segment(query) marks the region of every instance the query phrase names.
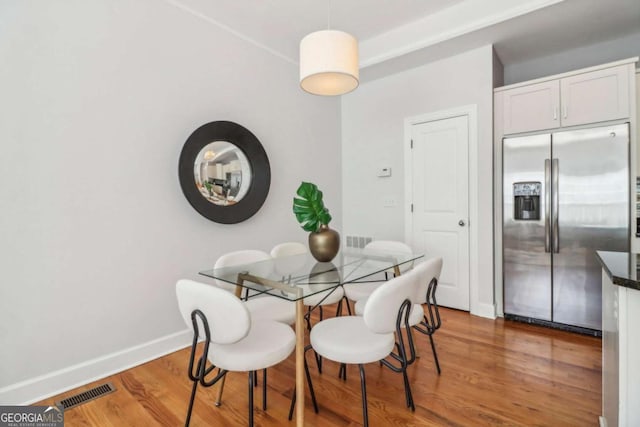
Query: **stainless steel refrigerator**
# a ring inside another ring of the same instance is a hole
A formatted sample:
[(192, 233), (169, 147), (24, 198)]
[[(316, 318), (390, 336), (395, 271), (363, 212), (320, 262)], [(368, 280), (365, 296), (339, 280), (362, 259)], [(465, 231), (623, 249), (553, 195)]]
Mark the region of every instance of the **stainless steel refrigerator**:
[(596, 258), (596, 250), (617, 251), (628, 251), (630, 243), (629, 222), (630, 201), (629, 150), (629, 124), (509, 138), (503, 139), (503, 257), (504, 317), (588, 332), (601, 330), (601, 267)]

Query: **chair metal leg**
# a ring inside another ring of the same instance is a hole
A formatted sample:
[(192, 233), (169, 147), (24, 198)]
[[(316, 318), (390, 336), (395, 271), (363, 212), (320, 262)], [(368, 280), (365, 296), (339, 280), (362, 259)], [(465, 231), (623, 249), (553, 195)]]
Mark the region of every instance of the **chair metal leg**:
[[(320, 374), (322, 373), (322, 360), (321, 356), (316, 353), (314, 351), (317, 369)], [(307, 330), (310, 331), (312, 327), (310, 322), (311, 308), (309, 306), (308, 313), (305, 317), (306, 322), (307, 326)], [(323, 313), (322, 310), (322, 306), (319, 306), (320, 312), (320, 320), (322, 320)]]
[[(304, 364), (306, 377), (310, 392), (311, 397), (315, 412), (318, 413), (319, 411), (311, 378), (307, 362), (305, 356)], [(297, 396), (296, 395), (296, 388), (294, 387), (290, 408), (288, 416), (288, 420), (291, 421), (292, 419)], [(307, 350), (311, 348), (311, 346), (307, 346), (305, 349), (305, 355)]]
[[(314, 356), (316, 361), (316, 365), (319, 373), (321, 374), (322, 372), (322, 357), (315, 352), (315, 349), (314, 351)], [(307, 330), (311, 331), (312, 327), (310, 321), (311, 307), (309, 307), (308, 315), (306, 316)], [(322, 320), (323, 315), (322, 306), (318, 306), (320, 310), (320, 320)], [(306, 352), (306, 347), (305, 350)]]
[(347, 309), (348, 315), (351, 316), (352, 314), (352, 313), (349, 301), (347, 297), (346, 296), (342, 298), (345, 300), (345, 301)]
[(304, 317), (306, 324), (307, 330), (310, 331), (312, 327), (310, 321), (311, 314), (312, 308), (310, 305), (307, 310), (307, 314)]
[(441, 373), (441, 369), (440, 367), (434, 342), (432, 335), (429, 335), (429, 337), (434, 358), (437, 370), (438, 375), (442, 374)]
[(216, 407), (220, 407), (221, 405), (222, 394), (223, 394), (226, 377), (226, 374), (225, 376), (221, 378), (220, 383), (218, 390), (217, 396), (215, 404)]
[(339, 371), (339, 378), (341, 378), (345, 381), (347, 380), (346, 373), (346, 364), (342, 363), (341, 363)]
[(187, 415), (185, 423), (185, 427), (189, 427), (191, 415), (197, 389), (198, 381), (193, 381), (193, 385), (189, 404), (188, 409)]
[(248, 398), (249, 404), (248, 402), (249, 410), (249, 427), (253, 427), (253, 393), (254, 383), (253, 385), (254, 375), (255, 371), (252, 371), (248, 373)]
[(263, 371), (263, 410), (267, 410), (267, 370), (266, 367)]
[(291, 421), (293, 416), (294, 409), (297, 398), (296, 391), (296, 387), (294, 387), (293, 392), (293, 396), (291, 402), (288, 416), (288, 420)]
[(361, 379), (362, 398), (363, 418), (363, 426), (368, 427), (368, 406), (367, 401), (366, 386), (364, 366), (361, 364), (359, 364), (360, 375)]
[(312, 401), (314, 408), (315, 413), (318, 413), (318, 407), (314, 390), (309, 370), (308, 365), (306, 362), (306, 357), (304, 365), (307, 382), (312, 400)]
[(253, 379), (254, 385), (254, 387), (257, 387), (258, 385), (258, 376), (257, 371), (254, 371), (253, 376), (254, 374), (254, 381)]
[[(322, 356), (319, 355), (314, 351), (317, 369), (320, 374), (322, 373)], [(319, 316), (321, 322), (323, 319), (323, 308), (320, 304), (319, 309)]]
[(402, 373), (403, 373), (404, 384), (405, 390), (405, 395), (407, 406), (407, 407), (411, 408), (412, 411), (415, 411), (415, 407), (413, 399), (409, 381), (406, 370), (406, 368), (405, 368)]
[(342, 316), (343, 310), (343, 301), (347, 309), (348, 315), (352, 315), (351, 309), (348, 298), (345, 296), (343, 296), (338, 303), (338, 305), (336, 311), (336, 317), (341, 316)]

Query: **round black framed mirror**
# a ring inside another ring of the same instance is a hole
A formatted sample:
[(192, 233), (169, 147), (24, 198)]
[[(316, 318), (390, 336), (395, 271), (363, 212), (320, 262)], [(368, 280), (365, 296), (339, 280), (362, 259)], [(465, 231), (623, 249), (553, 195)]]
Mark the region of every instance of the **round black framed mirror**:
[(183, 193), (195, 210), (205, 217), (215, 222), (227, 224), (239, 223), (251, 217), (260, 209), (267, 197), (270, 186), (270, 164), (265, 150), (255, 135), (239, 124), (228, 121), (214, 121), (201, 126), (193, 132), (185, 142), (180, 156), (178, 174)]

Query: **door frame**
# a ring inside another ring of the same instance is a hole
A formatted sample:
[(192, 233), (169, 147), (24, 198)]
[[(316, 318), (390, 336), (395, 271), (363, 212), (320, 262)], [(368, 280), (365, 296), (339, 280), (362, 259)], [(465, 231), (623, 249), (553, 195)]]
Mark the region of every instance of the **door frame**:
[(469, 217), (468, 221), (469, 233), (469, 301), (470, 313), (484, 317), (495, 318), (495, 308), (479, 302), (478, 263), (478, 200), (478, 182), (477, 178), (478, 170), (478, 125), (477, 121), (478, 111), (477, 104), (471, 104), (405, 118), (404, 123), (404, 168), (405, 176), (404, 180), (405, 194), (405, 241), (411, 246), (413, 239), (412, 233), (413, 225), (413, 218), (411, 210), (412, 196), (412, 177), (411, 144), (412, 126), (424, 123), (442, 120), (466, 115), (468, 122), (468, 195)]

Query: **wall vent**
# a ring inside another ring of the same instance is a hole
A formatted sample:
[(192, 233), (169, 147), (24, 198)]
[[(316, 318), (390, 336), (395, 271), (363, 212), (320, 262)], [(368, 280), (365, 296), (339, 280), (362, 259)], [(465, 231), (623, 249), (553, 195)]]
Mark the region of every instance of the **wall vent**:
[(87, 402), (98, 398), (102, 396), (116, 391), (116, 389), (111, 382), (106, 384), (100, 385), (86, 391), (80, 393), (61, 400), (54, 403), (57, 406), (62, 406), (64, 410), (66, 410), (80, 405)]
[(352, 236), (346, 236), (347, 240), (346, 242), (346, 246), (349, 247), (362, 248), (372, 241), (372, 237)]

